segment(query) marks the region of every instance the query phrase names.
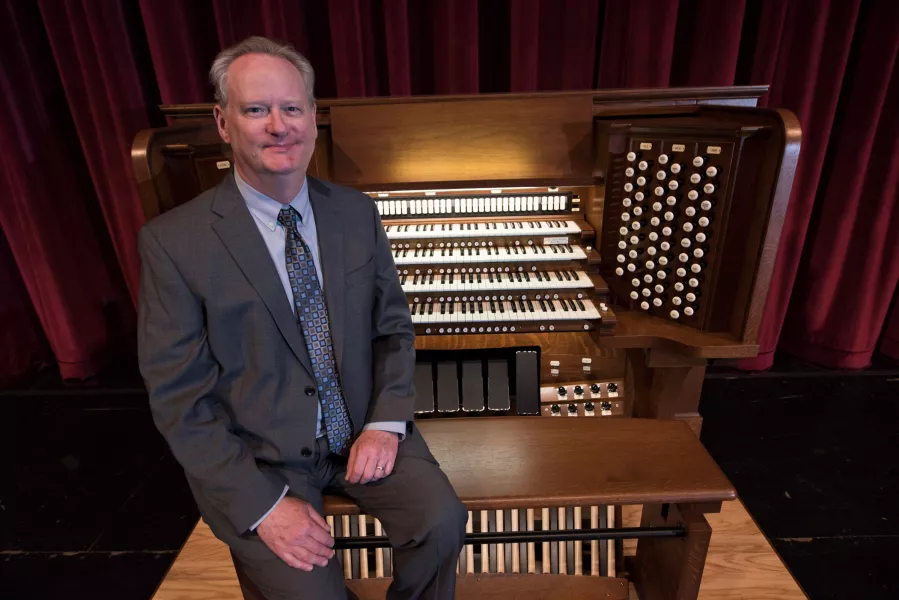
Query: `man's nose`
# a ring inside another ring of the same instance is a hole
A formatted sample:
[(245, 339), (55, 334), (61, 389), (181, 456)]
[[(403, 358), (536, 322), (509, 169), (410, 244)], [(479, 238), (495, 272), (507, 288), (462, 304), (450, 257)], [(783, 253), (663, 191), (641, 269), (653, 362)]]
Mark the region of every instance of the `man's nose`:
[(270, 113), (268, 121), (268, 129), (271, 134), (276, 135), (284, 135), (287, 131), (286, 124), (278, 108), (274, 108)]

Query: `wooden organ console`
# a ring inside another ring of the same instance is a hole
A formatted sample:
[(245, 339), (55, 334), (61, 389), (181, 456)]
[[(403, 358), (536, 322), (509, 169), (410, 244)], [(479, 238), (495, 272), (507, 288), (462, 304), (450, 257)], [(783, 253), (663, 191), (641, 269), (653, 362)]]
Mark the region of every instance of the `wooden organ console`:
[[(699, 432), (698, 401), (707, 360), (755, 355), (756, 341), (799, 151), (800, 126), (789, 111), (756, 107), (765, 86), (746, 87), (622, 90), (468, 96), (322, 100), (318, 106), (319, 137), (308, 174), (359, 189), (377, 204), (415, 324), (419, 353), (443, 352), (441, 360), (431, 360), (433, 410), (420, 410), (417, 417), (486, 414), (569, 414), (566, 399), (541, 403), (564, 387), (616, 384), (618, 398), (613, 411), (575, 409), (584, 414), (686, 419)], [(146, 218), (151, 218), (217, 184), (231, 167), (230, 149), (219, 139), (208, 104), (163, 106), (170, 125), (139, 133), (131, 154)], [(504, 373), (470, 353), (534, 349), (533, 378), (511, 378), (511, 358)], [(485, 402), (450, 409), (435, 398), (455, 370), (458, 391), (480, 389)], [(525, 410), (488, 405), (490, 381), (504, 377), (513, 401), (521, 394)], [(417, 383), (426, 388), (423, 369)]]
[[(753, 356), (799, 152), (800, 125), (789, 111), (756, 107), (765, 86), (748, 87), (621, 90), (470, 96), (324, 100), (318, 106), (319, 137), (308, 174), (361, 190), (377, 204), (416, 328), (418, 360), (416, 419), (487, 415), (684, 419), (698, 435), (702, 420), (697, 408), (707, 360)], [(140, 133), (133, 142), (132, 157), (145, 215), (150, 219), (217, 184), (232, 166), (229, 148), (219, 139), (208, 104), (163, 106), (169, 125)], [(614, 575), (625, 550), (620, 540), (468, 545), (460, 558), (459, 573), (497, 572)], [(469, 532), (538, 531), (608, 527), (634, 520), (618, 506), (570, 506), (470, 512)], [(357, 549), (339, 554), (348, 579), (390, 575), (389, 549)], [(337, 536), (382, 535), (379, 524), (366, 515), (328, 517)]]

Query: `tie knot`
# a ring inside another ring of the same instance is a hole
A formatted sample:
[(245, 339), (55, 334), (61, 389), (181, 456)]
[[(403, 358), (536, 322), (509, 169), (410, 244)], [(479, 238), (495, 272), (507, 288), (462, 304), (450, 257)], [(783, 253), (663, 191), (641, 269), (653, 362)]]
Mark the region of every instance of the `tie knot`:
[(278, 217), (278, 222), (286, 229), (294, 229), (297, 221), (302, 222), (301, 216), (299, 214), (292, 206), (286, 205), (281, 208)]

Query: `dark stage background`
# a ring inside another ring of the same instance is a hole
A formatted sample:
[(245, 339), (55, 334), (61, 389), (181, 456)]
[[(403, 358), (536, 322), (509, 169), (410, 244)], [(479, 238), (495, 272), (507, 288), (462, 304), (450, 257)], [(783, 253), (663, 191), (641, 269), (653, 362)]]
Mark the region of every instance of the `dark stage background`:
[(324, 1), (254, 0), (2, 0), (0, 7), (0, 309), (0, 380), (11, 381), (47, 364), (57, 364), (65, 379), (87, 379), (113, 360), (133, 354), (138, 271), (136, 233), (143, 221), (130, 163), (130, 144), (139, 129), (165, 124), (156, 107), (161, 103), (194, 103), (213, 99), (205, 74), (216, 52), (250, 34), (271, 35), (294, 43), (317, 68), (317, 97), (505, 92), (578, 89), (770, 84), (763, 105), (793, 109), (803, 126), (802, 151), (761, 333), (761, 356), (740, 364), (747, 369), (767, 369), (777, 348), (808, 361), (834, 368), (866, 368), (876, 350), (899, 359), (899, 308), (895, 308), (899, 278), (899, 90), (899, 2), (884, 0), (339, 0)]

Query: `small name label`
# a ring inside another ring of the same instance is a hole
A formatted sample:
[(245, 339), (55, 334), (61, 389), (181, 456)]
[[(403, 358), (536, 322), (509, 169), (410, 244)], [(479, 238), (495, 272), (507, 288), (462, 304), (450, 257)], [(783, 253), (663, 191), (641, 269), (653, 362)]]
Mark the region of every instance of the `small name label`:
[(673, 144), (672, 147), (672, 152), (684, 152), (685, 150), (685, 145), (681, 144)]
[(642, 150), (651, 150), (652, 148), (652, 143), (644, 142), (639, 144), (639, 148)]
[(568, 237), (544, 237), (543, 240), (543, 245), (564, 245), (568, 244)]
[(721, 147), (717, 146), (708, 146), (707, 149), (707, 153), (710, 154), (716, 155), (721, 154)]
[(231, 165), (230, 161), (225, 160), (223, 161), (217, 161), (216, 164), (217, 169), (221, 170), (225, 169), (229, 169)]

